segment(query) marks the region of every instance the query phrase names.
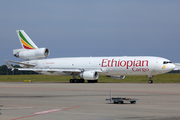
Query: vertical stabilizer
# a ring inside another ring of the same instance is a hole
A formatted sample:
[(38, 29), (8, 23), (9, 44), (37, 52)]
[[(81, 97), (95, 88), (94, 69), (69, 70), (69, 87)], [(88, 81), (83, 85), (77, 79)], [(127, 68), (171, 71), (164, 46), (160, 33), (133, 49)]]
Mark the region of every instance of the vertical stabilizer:
[(22, 46), (22, 48), (27, 49), (37, 49), (38, 48), (34, 43), (24, 31), (25, 30), (16, 30), (18, 36), (21, 44)]

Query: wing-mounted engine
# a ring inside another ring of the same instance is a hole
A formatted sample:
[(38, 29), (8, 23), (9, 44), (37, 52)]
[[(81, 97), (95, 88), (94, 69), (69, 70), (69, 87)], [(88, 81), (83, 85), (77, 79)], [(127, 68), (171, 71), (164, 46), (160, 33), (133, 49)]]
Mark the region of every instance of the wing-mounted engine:
[(17, 49), (13, 50), (13, 55), (18, 58), (25, 59), (35, 59), (44, 58), (48, 56), (49, 56), (50, 52), (47, 48), (39, 48), (35, 49)]
[(99, 74), (95, 71), (83, 71), (85, 72), (81, 72), (79, 76), (81, 76), (79, 77), (87, 80), (97, 80), (99, 76)]
[(111, 76), (107, 76), (107, 77), (111, 77), (113, 79), (124, 79), (125, 77), (125, 75), (115, 75)]

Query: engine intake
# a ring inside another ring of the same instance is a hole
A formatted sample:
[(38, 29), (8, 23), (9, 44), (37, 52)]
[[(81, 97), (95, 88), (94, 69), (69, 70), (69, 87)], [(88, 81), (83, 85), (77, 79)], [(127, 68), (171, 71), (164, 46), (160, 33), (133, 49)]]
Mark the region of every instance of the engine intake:
[(99, 74), (95, 71), (85, 71), (81, 73), (80, 72), (80, 76), (79, 74), (80, 78), (82, 78), (88, 80), (97, 80), (99, 76)]
[(48, 49), (46, 48), (39, 48), (37, 49), (29, 49), (31, 50), (23, 49), (17, 49), (13, 50), (13, 52), (14, 56), (22, 59), (33, 59), (40, 58), (44, 58), (48, 56), (49, 56), (50, 53)]

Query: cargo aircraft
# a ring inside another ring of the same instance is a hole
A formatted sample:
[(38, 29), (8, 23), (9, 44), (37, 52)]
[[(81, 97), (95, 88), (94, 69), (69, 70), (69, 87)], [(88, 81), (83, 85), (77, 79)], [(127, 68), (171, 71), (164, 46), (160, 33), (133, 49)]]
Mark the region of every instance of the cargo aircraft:
[[(21, 71), (34, 71), (38, 73), (49, 75), (60, 75), (72, 76), (72, 78), (74, 78), (69, 80), (70, 83), (84, 83), (86, 79), (88, 83), (97, 83), (99, 75), (110, 77), (113, 79), (124, 79), (126, 75), (130, 75), (131, 76), (135, 75), (142, 76), (148, 76), (149, 78), (149, 83), (153, 83), (152, 76), (169, 72), (175, 68), (175, 65), (167, 59), (161, 57), (145, 56), (132, 56), (100, 57), (73, 57), (59, 58), (43, 59), (46, 58), (50, 53), (50, 51), (46, 48), (38, 48), (34, 43), (24, 31), (25, 30), (16, 30), (17, 34), (19, 38), (22, 48), (13, 50), (13, 53), (15, 57), (27, 60), (22, 62), (13, 61), (9, 60), (5, 61), (6, 64), (9, 69), (17, 69)], [(13, 68), (8, 62), (12, 62), (20, 65), (21, 68)], [(78, 77), (79, 79), (76, 78)]]

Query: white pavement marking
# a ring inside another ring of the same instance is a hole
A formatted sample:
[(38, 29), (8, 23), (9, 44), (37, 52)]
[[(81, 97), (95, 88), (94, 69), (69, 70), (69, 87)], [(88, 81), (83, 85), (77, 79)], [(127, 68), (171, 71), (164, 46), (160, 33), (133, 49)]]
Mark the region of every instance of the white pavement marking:
[(61, 109), (51, 109), (53, 110), (49, 110), (38, 112), (33, 113), (31, 114), (36, 114), (40, 115), (41, 114), (45, 114), (55, 112), (63, 110)]

